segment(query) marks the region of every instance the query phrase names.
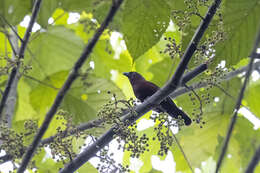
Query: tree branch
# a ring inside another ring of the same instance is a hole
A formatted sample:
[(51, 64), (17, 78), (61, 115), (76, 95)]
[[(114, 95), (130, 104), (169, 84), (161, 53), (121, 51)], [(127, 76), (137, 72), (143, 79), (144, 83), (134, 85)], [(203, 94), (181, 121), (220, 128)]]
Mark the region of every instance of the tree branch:
[[(247, 66), (240, 68), (234, 71), (227, 73), (227, 74), (222, 80), (221, 78), (221, 82), (226, 81), (237, 76), (237, 75), (247, 71), (248, 70), (248, 66)], [(172, 93), (171, 93), (170, 97), (174, 99), (175, 98), (185, 93), (191, 92), (190, 91), (190, 90), (184, 87), (180, 87), (182, 88), (179, 88), (175, 91)], [(208, 86), (208, 83), (206, 82), (197, 82), (199, 83), (195, 83), (189, 86), (189, 88), (193, 89), (197, 89), (202, 88)], [(256, 69), (260, 67), (260, 61), (254, 63), (254, 69)]]
[[(175, 73), (171, 79), (164, 87), (157, 91), (157, 92), (135, 108), (136, 115), (132, 115), (129, 113), (124, 119), (123, 117), (123, 122), (129, 122), (130, 124), (134, 122), (144, 114), (153, 108), (153, 106), (158, 104), (172, 92), (176, 89), (181, 81), (184, 72), (190, 60), (196, 49), (198, 44), (209, 24), (221, 2), (221, 0), (215, 0), (213, 4), (209, 9), (205, 17), (205, 20), (202, 21), (185, 52), (179, 65)], [(71, 162), (64, 167), (59, 173), (68, 173), (73, 172), (76, 170), (86, 162), (92, 157), (102, 148), (110, 142), (114, 137), (117, 126), (114, 126), (104, 134), (96, 141), (91, 145), (89, 146), (81, 153)]]
[(67, 79), (60, 90), (59, 91), (55, 99), (53, 104), (50, 109), (47, 113), (45, 117), (44, 121), (36, 135), (32, 143), (29, 147), (24, 156), (20, 166), (18, 170), (18, 173), (23, 173), (32, 157), (34, 152), (39, 144), (42, 137), (46, 131), (52, 119), (55, 114), (65, 95), (77, 77), (78, 75), (79, 70), (83, 64), (89, 56), (92, 51), (93, 48), (99, 39), (104, 30), (106, 29), (108, 25), (112, 20), (116, 12), (119, 8), (123, 0), (114, 0), (111, 8), (105, 20), (104, 21), (98, 29), (83, 51), (81, 55), (75, 64), (72, 70)]
[(24, 53), (27, 45), (29, 41), (29, 37), (30, 37), (33, 25), (35, 23), (37, 15), (38, 14), (41, 2), (41, 0), (37, 0), (34, 5), (34, 6), (31, 19), (30, 20), (29, 25), (25, 33), (23, 41), (19, 50), (18, 57), (18, 59), (16, 63), (16, 66), (12, 68), (11, 74), (9, 76), (8, 81), (3, 94), (0, 104), (0, 121), (2, 118), (2, 113), (8, 97), (9, 97), (9, 93), (12, 86), (15, 80), (15, 78), (17, 78), (18, 71), (20, 66), (20, 60), (24, 58)]
[(260, 145), (259, 147), (252, 158), (249, 164), (248, 165), (247, 169), (246, 169), (245, 173), (253, 173), (255, 168), (257, 165), (260, 159)]
[[(12, 85), (11, 85), (8, 97), (6, 101), (6, 105), (5, 109), (2, 113), (5, 117), (7, 121), (8, 126), (10, 129), (12, 125), (12, 121), (15, 108), (15, 105), (17, 97), (17, 88), (19, 77), (19, 75), (17, 74), (14, 79)], [(12, 29), (10, 36), (9, 34), (8, 39), (13, 48), (12, 59), (14, 61), (15, 61), (17, 54), (16, 56), (16, 52), (18, 52), (19, 48), (18, 43), (18, 39), (15, 34), (15, 28), (14, 31)]]
[[(220, 156), (218, 160), (215, 172), (218, 173), (219, 171), (223, 160), (228, 147), (229, 142), (230, 140), (233, 129), (236, 122), (238, 112), (241, 105), (242, 100), (243, 98), (245, 89), (247, 84), (249, 80), (250, 75), (253, 69), (254, 61), (255, 57), (253, 56), (252, 56), (249, 63), (245, 78), (244, 82), (239, 95), (237, 101), (236, 105), (234, 109), (234, 113), (231, 120), (224, 143)], [(256, 38), (255, 44), (251, 54), (249, 55), (253, 55), (255, 53), (260, 42), (260, 29), (259, 32)]]

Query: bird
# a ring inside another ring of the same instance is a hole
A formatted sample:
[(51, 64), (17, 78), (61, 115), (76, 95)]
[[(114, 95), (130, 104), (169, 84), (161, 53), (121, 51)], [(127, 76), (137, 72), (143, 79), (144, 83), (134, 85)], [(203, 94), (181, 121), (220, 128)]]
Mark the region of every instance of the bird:
[[(142, 102), (146, 101), (144, 100), (151, 96), (157, 91), (160, 89), (157, 85), (151, 82), (146, 80), (142, 75), (137, 72), (125, 72), (124, 71), (123, 75), (127, 76), (130, 82), (134, 93), (137, 99), (138, 99)], [(182, 116), (181, 117), (184, 121), (185, 125), (190, 125), (192, 121), (191, 120), (187, 114), (176, 106), (176, 105), (170, 97), (168, 96), (161, 102), (159, 107), (156, 107), (155, 111), (159, 113), (162, 112), (166, 112), (172, 117), (178, 119), (178, 116)]]

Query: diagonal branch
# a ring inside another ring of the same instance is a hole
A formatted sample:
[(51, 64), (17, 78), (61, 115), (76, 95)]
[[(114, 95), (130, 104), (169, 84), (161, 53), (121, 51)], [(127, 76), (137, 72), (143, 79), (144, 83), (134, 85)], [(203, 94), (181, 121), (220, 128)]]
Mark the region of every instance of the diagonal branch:
[(255, 167), (256, 167), (259, 162), (260, 158), (260, 145), (259, 147), (252, 158), (249, 164), (248, 165), (247, 169), (246, 169), (245, 173), (250, 173), (254, 172)]
[[(172, 93), (171, 93), (170, 97), (174, 99), (175, 98), (185, 93), (186, 93), (190, 92), (190, 89), (193, 89), (197, 89), (202, 88), (208, 86), (208, 83), (206, 82), (197, 82), (199, 83), (195, 83), (189, 86), (189, 89), (184, 87), (179, 88), (175, 91)], [(221, 78), (221, 82), (223, 82), (235, 77), (239, 74), (240, 74), (247, 71), (248, 70), (248, 66), (244, 66), (246, 67), (242, 67), (234, 71), (227, 73), (227, 74), (222, 80)], [(260, 67), (260, 61), (254, 63), (254, 67), (252, 68), (256, 69)]]
[[(255, 56), (252, 56), (250, 60), (250, 62), (248, 66), (248, 70), (247, 70), (245, 79), (239, 95), (237, 101), (236, 105), (234, 109), (234, 113), (231, 120), (227, 133), (221, 153), (219, 158), (217, 164), (215, 172), (218, 173), (219, 171), (223, 160), (228, 147), (228, 146), (231, 136), (234, 126), (236, 122), (238, 112), (241, 105), (242, 100), (244, 95), (244, 92), (246, 88), (246, 86), (249, 80), (250, 75), (253, 69), (253, 67)], [(260, 29), (259, 32), (256, 38), (255, 44), (251, 54), (249, 55), (253, 55), (256, 51), (260, 42)]]
[(30, 37), (33, 25), (35, 23), (36, 19), (38, 13), (40, 8), (41, 0), (37, 0), (34, 5), (34, 6), (31, 19), (30, 20), (29, 25), (24, 36), (24, 38), (18, 53), (18, 59), (15, 67), (13, 67), (10, 75), (9, 76), (8, 81), (3, 94), (0, 104), (0, 119), (2, 119), (2, 115), (4, 107), (6, 104), (7, 99), (9, 95), (10, 90), (14, 82), (17, 77), (20, 65), (20, 60), (24, 58), (24, 53), (27, 45), (29, 41), (29, 37)]
[[(141, 104), (135, 108), (136, 113), (135, 115), (127, 114), (126, 118), (123, 118), (123, 122), (127, 122), (132, 123), (134, 122), (144, 114), (150, 110), (156, 105), (158, 104), (172, 92), (176, 89), (181, 81), (182, 77), (187, 66), (190, 60), (196, 49), (198, 44), (209, 24), (221, 2), (221, 0), (215, 0), (212, 5), (209, 9), (205, 17), (205, 20), (203, 20), (198, 28), (185, 52), (179, 65), (175, 73), (169, 82), (163, 87)], [(80, 167), (92, 157), (102, 148), (109, 143), (113, 139), (116, 134), (115, 131), (117, 128), (117, 126), (114, 126), (104, 134), (96, 141), (88, 147), (81, 153), (72, 161), (61, 170), (60, 173), (68, 173), (73, 172)]]
[(67, 93), (71, 86), (78, 76), (78, 73), (83, 64), (89, 56), (104, 30), (106, 29), (108, 25), (112, 20), (116, 12), (119, 8), (123, 0), (114, 0), (111, 8), (105, 20), (104, 21), (98, 29), (83, 51), (81, 55), (75, 64), (72, 70), (67, 79), (60, 90), (59, 91), (55, 99), (53, 104), (50, 109), (47, 113), (45, 117), (44, 121), (36, 135), (32, 143), (29, 147), (24, 156), (21, 164), (19, 170), (18, 168), (18, 173), (23, 173), (32, 157), (34, 152), (39, 144), (41, 139), (46, 131), (52, 119), (55, 114), (65, 95)]

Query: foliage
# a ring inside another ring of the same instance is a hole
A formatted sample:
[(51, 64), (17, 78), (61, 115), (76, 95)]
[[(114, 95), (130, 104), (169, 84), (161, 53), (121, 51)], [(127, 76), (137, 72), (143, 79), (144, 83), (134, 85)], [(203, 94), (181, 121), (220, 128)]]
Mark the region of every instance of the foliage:
[[(172, 152), (175, 164), (175, 171), (191, 172), (191, 169), (200, 168), (202, 172), (214, 172), (217, 162), (234, 108), (243, 80), (243, 76), (236, 75), (231, 79), (226, 80), (226, 76), (240, 67), (246, 65), (255, 41), (256, 35), (260, 27), (260, 0), (224, 0), (205, 33), (188, 66), (187, 72), (203, 63), (209, 64), (210, 68), (186, 84), (189, 91), (174, 100), (193, 120), (192, 126), (185, 127), (181, 121), (168, 118), (167, 114), (156, 114), (149, 112), (133, 124), (122, 121), (124, 112), (129, 112), (134, 115), (133, 109), (138, 103), (132, 98), (135, 98), (128, 80), (123, 76), (121, 72), (136, 71), (142, 74), (145, 78), (161, 87), (167, 82), (174, 73), (200, 22), (201, 22), (213, 0), (125, 0), (109, 27), (103, 33), (64, 99), (48, 129), (28, 168), (29, 172), (35, 169), (39, 172), (56, 172), (73, 159), (86, 147), (95, 141), (112, 126), (117, 126), (116, 135), (112, 136), (118, 144), (117, 151), (113, 153), (115, 147), (107, 145), (96, 154), (98, 161), (84, 164), (77, 172), (105, 172), (114, 171), (125, 172), (134, 171), (132, 160), (135, 159), (143, 163), (138, 168), (140, 172), (159, 172), (152, 163), (152, 157), (157, 156), (162, 160), (166, 159)], [(105, 18), (113, 2), (112, 0), (43, 0), (37, 20), (40, 29), (33, 32), (20, 66), (17, 93), (11, 98), (16, 100), (14, 115), (10, 123), (6, 112), (0, 124), (0, 149), (5, 151), (11, 158), (11, 162), (15, 165), (21, 162), (22, 157), (42, 123), (57, 94), (71, 71), (75, 62), (81, 54), (85, 46), (92, 37)], [(0, 97), (1, 99), (11, 70), (17, 63), (17, 56), (13, 54), (13, 38), (18, 39), (10, 27), (11, 25), (22, 39), (26, 29), (21, 23), (26, 15), (31, 15), (34, 1), (26, 0), (0, 0)], [(222, 169), (223, 172), (244, 172), (251, 158), (260, 144), (259, 129), (253, 129), (252, 123), (241, 115), (239, 115)], [(259, 80), (251, 80), (246, 91), (242, 106), (250, 110), (259, 120), (260, 112), (258, 106), (260, 85)], [(116, 152), (123, 152), (122, 161), (118, 164)], [(148, 128), (141, 128), (143, 121), (153, 122)], [(205, 83), (200, 89), (191, 89), (190, 86)], [(77, 20), (70, 22), (73, 15), (80, 16)], [(23, 43), (19, 42), (18, 47)]]

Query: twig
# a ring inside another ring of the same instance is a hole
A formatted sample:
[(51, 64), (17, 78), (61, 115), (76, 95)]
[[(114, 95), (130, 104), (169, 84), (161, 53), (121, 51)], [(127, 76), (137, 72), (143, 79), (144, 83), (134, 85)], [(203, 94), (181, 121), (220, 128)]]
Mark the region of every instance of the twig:
[(38, 13), (40, 8), (41, 0), (37, 0), (34, 5), (34, 6), (31, 19), (30, 20), (29, 25), (25, 33), (23, 41), (19, 50), (17, 64), (16, 62), (16, 66), (13, 67), (6, 86), (4, 92), (4, 93), (1, 100), (0, 107), (0, 118), (1, 120), (2, 113), (8, 97), (9, 95), (10, 90), (16, 77), (17, 76), (20, 64), (20, 60), (24, 58), (24, 53), (27, 45), (29, 41), (29, 37), (30, 37), (33, 25), (35, 23), (36, 19)]
[[(172, 92), (176, 89), (181, 81), (184, 72), (188, 64), (188, 63), (196, 49), (198, 44), (209, 24), (221, 2), (221, 0), (215, 0), (213, 4), (209, 9), (206, 15), (205, 20), (202, 21), (190, 43), (186, 50), (178, 67), (175, 73), (170, 81), (161, 89), (157, 91), (157, 92), (135, 108), (136, 113), (134, 116), (130, 114), (126, 115), (126, 117), (122, 121), (130, 124), (134, 122), (144, 114), (153, 108), (153, 106), (157, 105)], [(71, 162), (66, 165), (59, 173), (70, 173), (75, 171), (92, 157), (102, 148), (112, 140), (116, 134), (115, 131), (117, 128), (117, 126), (114, 126), (104, 134), (95, 142), (89, 146), (81, 153)]]
[[(248, 66), (248, 70), (247, 70), (244, 82), (239, 95), (237, 101), (236, 105), (234, 109), (234, 113), (231, 120), (224, 143), (220, 156), (218, 160), (216, 168), (215, 173), (218, 173), (219, 171), (223, 160), (228, 147), (228, 146), (231, 136), (234, 126), (236, 122), (238, 112), (241, 105), (241, 104), (244, 94), (245, 89), (247, 84), (249, 80), (250, 75), (253, 69), (253, 67), (255, 56), (251, 57), (250, 62)], [(260, 29), (259, 32), (256, 38), (255, 44), (251, 54), (249, 55), (254, 55), (252, 54), (257, 51), (258, 45), (260, 41)]]
[(0, 164), (2, 164), (8, 161), (12, 160), (13, 156), (8, 154), (5, 155), (0, 157)]
[(193, 70), (185, 74), (185, 76), (183, 78), (181, 84), (182, 82), (182, 85), (186, 84), (186, 83), (198, 75), (203, 71), (207, 70), (208, 66), (207, 63), (204, 63), (200, 65)]
[(52, 85), (39, 80), (31, 76), (24, 74), (23, 75), (23, 76), (36, 82), (43, 85), (53, 89), (57, 90), (60, 88), (56, 88), (56, 87)]
[[(7, 119), (8, 127), (11, 128), (12, 124), (13, 115), (15, 110), (15, 106), (17, 98), (17, 88), (19, 77), (19, 75), (17, 74), (14, 79), (12, 85), (11, 85), (8, 97), (6, 101), (5, 110), (1, 113), (4, 114), (6, 121)], [(13, 49), (12, 60), (14, 63), (16, 60), (16, 56), (18, 55), (15, 53), (19, 51), (18, 40), (18, 39), (12, 30), (10, 35), (8, 35), (8, 39), (11, 46), (12, 44)]]
[(74, 129), (69, 131), (67, 130), (64, 131), (48, 138), (44, 139), (40, 142), (42, 146), (43, 145), (48, 144), (54, 141), (55, 138), (59, 136), (59, 137), (64, 138), (72, 135), (76, 133), (77, 132), (83, 131), (89, 129), (96, 127), (98, 127), (101, 123), (105, 122), (103, 120), (99, 119), (91, 121), (90, 121), (86, 123), (80, 125)]
[(44, 121), (36, 135), (32, 143), (29, 147), (24, 156), (19, 169), (18, 168), (18, 173), (23, 173), (32, 157), (34, 152), (39, 144), (42, 137), (46, 131), (52, 119), (55, 114), (65, 95), (71, 86), (72, 84), (78, 76), (78, 73), (81, 67), (92, 51), (93, 48), (99, 39), (104, 30), (106, 29), (108, 25), (112, 20), (116, 12), (119, 8), (122, 2), (122, 0), (117, 0), (119, 1), (113, 1), (113, 4), (106, 18), (99, 28), (98, 29), (83, 51), (81, 55), (75, 64), (72, 70), (67, 79), (60, 90), (59, 91), (55, 99), (53, 104), (50, 109), (47, 113)]
[(188, 165), (191, 170), (192, 173), (194, 173), (194, 172), (190, 163), (185, 153), (178, 140), (176, 136), (174, 136), (176, 135), (172, 133), (175, 140), (178, 146), (181, 151), (181, 152), (183, 155)]
[(17, 32), (9, 22), (0, 14), (0, 16), (3, 22), (7, 24), (15, 34), (17, 37), (21, 42), (22, 44), (24, 42), (22, 38), (21, 38)]
[(252, 158), (249, 164), (248, 165), (247, 169), (246, 169), (245, 173), (253, 173), (255, 168), (257, 165), (260, 159), (260, 145), (259, 147)]
[[(237, 76), (237, 75), (242, 73), (248, 70), (248, 66), (247, 66), (240, 68), (234, 71), (227, 73), (227, 74), (222, 80), (221, 78), (221, 82), (226, 81)], [(175, 98), (185, 93), (191, 92), (190, 91), (190, 90), (184, 87), (182, 87), (178, 89), (172, 93), (171, 93), (170, 97), (174, 99)], [(202, 88), (208, 86), (208, 83), (206, 82), (197, 82), (199, 83), (195, 83), (189, 86), (189, 87), (193, 89), (197, 89)], [(254, 69), (257, 69), (260, 65), (260, 61), (254, 63)]]
[(202, 106), (203, 108), (202, 104), (202, 100), (201, 100), (199, 95), (196, 93), (194, 89), (190, 87), (185, 84), (184, 83), (184, 87), (190, 90), (191, 90), (191, 91), (195, 96), (198, 100), (200, 104), (200, 108), (199, 106), (200, 111), (200, 115), (204, 114), (203, 113), (203, 111)]

